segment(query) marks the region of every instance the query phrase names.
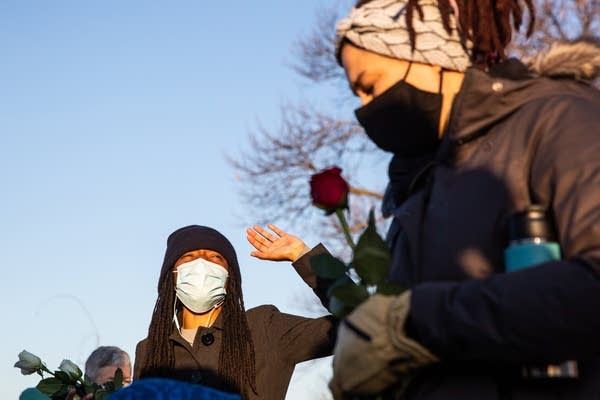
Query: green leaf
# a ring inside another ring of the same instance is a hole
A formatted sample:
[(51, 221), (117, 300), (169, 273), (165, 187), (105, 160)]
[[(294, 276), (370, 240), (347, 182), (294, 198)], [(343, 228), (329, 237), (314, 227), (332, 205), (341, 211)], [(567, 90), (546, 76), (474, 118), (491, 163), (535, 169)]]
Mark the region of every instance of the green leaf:
[(55, 377), (61, 381), (62, 383), (67, 384), (73, 383), (73, 381), (69, 375), (65, 372), (58, 370), (56, 371), (55, 372)]
[(405, 288), (399, 285), (387, 282), (383, 282), (385, 283), (382, 283), (377, 286), (376, 293), (386, 295), (396, 295), (400, 294), (405, 291)]
[(329, 288), (328, 293), (330, 297), (335, 297), (341, 301), (344, 305), (353, 309), (355, 307), (369, 297), (369, 294), (366, 288), (355, 283), (350, 278), (346, 277), (338, 280)]
[(120, 367), (116, 369), (113, 381), (114, 385), (114, 389), (117, 390), (123, 387), (123, 372)]
[(123, 373), (121, 369), (117, 367), (113, 380), (108, 381), (102, 385), (101, 386), (101, 390), (102, 390), (108, 393), (112, 393), (122, 388), (123, 386)]
[(75, 386), (66, 384), (62, 386), (59, 391), (55, 392), (51, 397), (53, 398), (51, 399), (64, 399), (68, 393), (68, 392)]
[(337, 287), (345, 285), (354, 283), (351, 278), (346, 275), (344, 275), (333, 282), (329, 287), (327, 291), (327, 296), (330, 297), (332, 296), (332, 291)]
[(67, 386), (60, 380), (54, 377), (50, 377), (42, 380), (37, 384), (36, 388), (43, 393), (50, 396), (54, 394), (59, 392), (63, 387), (63, 386)]
[(95, 394), (94, 396), (94, 400), (104, 400), (108, 398), (111, 393), (103, 389), (99, 389)]
[(388, 276), (391, 263), (391, 257), (390, 252), (386, 243), (376, 231), (375, 221), (372, 209), (369, 215), (369, 222), (367, 227), (360, 237), (354, 252), (354, 256), (352, 265), (364, 285), (377, 285), (384, 281)]
[(99, 393), (94, 396), (94, 400), (103, 400), (107, 399), (109, 394), (105, 392), (101, 392), (103, 393)]
[(328, 253), (322, 253), (311, 257), (310, 262), (311, 267), (318, 277), (329, 279), (337, 279), (345, 275), (347, 268), (345, 264), (339, 259), (335, 257)]
[(353, 311), (353, 307), (348, 306), (344, 304), (341, 300), (334, 296), (329, 297), (329, 310), (337, 319), (342, 319), (351, 312)]
[(90, 377), (87, 375), (83, 375), (83, 380), (82, 387), (85, 394), (94, 393), (97, 389), (101, 388), (101, 386), (92, 381)]
[(83, 387), (86, 394), (92, 393), (99, 388), (99, 385), (96, 384), (91, 382), (85, 382), (84, 380)]

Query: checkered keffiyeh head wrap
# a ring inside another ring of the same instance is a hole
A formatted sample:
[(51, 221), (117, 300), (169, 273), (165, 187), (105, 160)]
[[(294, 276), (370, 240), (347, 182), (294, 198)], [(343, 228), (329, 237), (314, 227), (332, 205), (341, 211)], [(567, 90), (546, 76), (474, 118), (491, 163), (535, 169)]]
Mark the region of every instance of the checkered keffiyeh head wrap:
[(369, 51), (394, 58), (424, 63), (431, 65), (438, 65), (450, 70), (463, 71), (471, 65), (469, 54), (472, 44), (462, 38), (458, 31), (455, 14), (450, 13), (450, 35), (444, 28), (441, 15), (436, 0), (419, 0), (419, 4), (423, 12), (423, 21), (416, 10), (413, 14), (412, 23), (416, 35), (414, 53), (412, 50), (405, 16), (407, 4), (407, 0), (374, 0), (358, 8), (353, 8), (348, 17), (339, 21), (336, 27), (336, 54), (339, 58), (342, 42), (346, 40), (359, 47)]

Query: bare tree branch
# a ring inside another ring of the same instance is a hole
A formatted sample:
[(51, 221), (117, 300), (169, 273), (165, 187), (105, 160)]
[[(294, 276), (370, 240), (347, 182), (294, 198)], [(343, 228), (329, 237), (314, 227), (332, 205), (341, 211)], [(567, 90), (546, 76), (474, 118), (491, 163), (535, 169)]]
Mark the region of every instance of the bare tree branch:
[[(312, 210), (308, 183), (311, 175), (331, 165), (346, 165), (351, 161), (359, 161), (366, 154), (378, 151), (366, 138), (362, 130), (355, 121), (345, 121), (327, 115), (308, 105), (286, 105), (281, 107), (281, 126), (275, 133), (261, 127), (249, 136), (250, 149), (235, 158), (229, 156), (228, 161), (237, 172), (237, 177), (241, 181), (240, 192), (246, 204), (252, 209), (251, 214), (262, 222), (284, 219), (290, 221), (308, 217)], [(351, 184), (353, 197), (364, 196), (380, 200), (382, 193)], [(352, 183), (352, 168), (348, 168), (344, 174), (347, 180)]]
[(360, 196), (369, 196), (379, 200), (383, 200), (383, 194), (380, 192), (375, 192), (367, 189), (361, 188), (359, 188), (351, 186), (350, 189), (350, 193)]
[(345, 76), (343, 71), (338, 64), (334, 52), (335, 28), (335, 23), (339, 19), (338, 6), (334, 5), (327, 8), (322, 8), (317, 11), (317, 16), (315, 24), (311, 32), (294, 43), (293, 50), (296, 62), (291, 65), (292, 69), (301, 76), (315, 83), (331, 82), (337, 84), (341, 82), (345, 82)]
[(600, 0), (534, 0), (536, 11), (536, 21), (533, 35), (529, 39), (522, 36), (516, 37), (511, 46), (511, 55), (528, 62), (532, 57), (550, 47), (552, 43), (559, 41), (570, 41), (586, 37), (597, 37), (600, 33)]

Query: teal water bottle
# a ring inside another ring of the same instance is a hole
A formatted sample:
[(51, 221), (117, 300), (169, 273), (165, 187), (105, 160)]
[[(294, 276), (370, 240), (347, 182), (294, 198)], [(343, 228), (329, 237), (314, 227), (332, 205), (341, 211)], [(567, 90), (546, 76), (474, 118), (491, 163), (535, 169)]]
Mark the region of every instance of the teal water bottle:
[(531, 205), (523, 211), (515, 213), (508, 222), (508, 246), (505, 250), (504, 254), (505, 258), (505, 268), (508, 273), (519, 269), (536, 265), (544, 262), (561, 258), (560, 246), (556, 241), (556, 236), (551, 224), (547, 218), (545, 209), (541, 206), (537, 205)]
[[(539, 205), (530, 205), (523, 211), (515, 213), (508, 221), (508, 245), (504, 252), (506, 273), (529, 267), (545, 262), (561, 258), (561, 251), (552, 224), (547, 216), (545, 208)], [(576, 361), (570, 360), (557, 365), (533, 366), (522, 366), (522, 377), (529, 378), (578, 378), (578, 366)]]

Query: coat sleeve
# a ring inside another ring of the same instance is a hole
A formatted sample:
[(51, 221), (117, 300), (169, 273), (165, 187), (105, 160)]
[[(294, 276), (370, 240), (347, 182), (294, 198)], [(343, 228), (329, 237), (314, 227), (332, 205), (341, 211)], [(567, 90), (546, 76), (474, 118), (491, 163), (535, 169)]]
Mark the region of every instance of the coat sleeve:
[[(264, 334), (268, 337), (273, 347), (277, 348), (277, 355), (288, 362), (294, 364), (309, 360), (332, 355), (335, 340), (337, 324), (333, 316), (329, 315), (318, 318), (313, 318), (283, 313), (273, 306), (263, 306), (268, 312), (268, 321), (266, 330)], [(327, 252), (326, 248), (320, 243), (292, 264), (296, 271), (308, 286), (312, 288), (324, 307), (328, 306), (327, 290), (332, 281), (317, 277), (310, 265), (310, 260), (313, 256)]]
[(546, 100), (535, 109), (536, 115), (545, 115), (534, 125), (540, 141), (532, 159), (529, 186), (534, 200), (550, 206), (556, 223), (564, 259), (510, 273), (493, 275), (489, 278), (462, 282), (435, 282), (418, 284), (413, 289), (408, 331), (423, 344), (443, 358), (452, 360), (518, 363), (553, 363), (571, 359), (584, 360), (600, 355), (598, 336), (600, 329), (600, 198), (600, 117), (598, 101), (564, 97)]
[(310, 258), (316, 255), (328, 252), (324, 245), (319, 244), (302, 256), (292, 264), (296, 271), (308, 286), (312, 288), (324, 307), (328, 308), (327, 290), (333, 281), (319, 277), (315, 274), (310, 265)]
[(276, 348), (277, 356), (285, 360), (289, 363), (294, 364), (309, 360), (328, 356), (332, 354), (335, 341), (336, 325), (334, 317), (330, 315), (317, 318), (312, 318), (284, 313), (280, 312), (275, 306), (262, 306), (269, 308), (268, 322), (266, 326), (266, 336), (270, 338), (270, 348)]

